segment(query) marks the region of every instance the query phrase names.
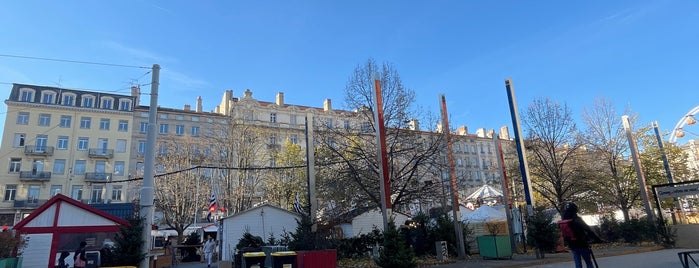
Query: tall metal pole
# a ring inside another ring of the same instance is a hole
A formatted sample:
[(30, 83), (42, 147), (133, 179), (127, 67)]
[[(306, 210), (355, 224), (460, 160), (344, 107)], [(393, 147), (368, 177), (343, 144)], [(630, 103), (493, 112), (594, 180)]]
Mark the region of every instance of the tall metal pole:
[(452, 145), (449, 125), (448, 120), (448, 116), (445, 97), (443, 94), (440, 94), (441, 109), (442, 115), (443, 128), (442, 130), (445, 135), (448, 159), (449, 159), (449, 170), (451, 181), (452, 203), (452, 212), (454, 223), (455, 233), (458, 245), (458, 259), (465, 259), (465, 250), (463, 234), (463, 229), (461, 224), (461, 220), (459, 216), (459, 203), (458, 190), (456, 181), (455, 166), (453, 155)]
[(636, 142), (633, 135), (629, 118), (626, 114), (622, 116), (622, 121), (624, 129), (625, 129), (635, 168), (637, 176), (640, 189), (640, 193), (643, 199), (648, 219), (651, 223), (654, 223), (654, 213), (651, 207), (647, 191), (646, 182), (644, 175)]
[[(666, 152), (665, 153), (663, 142), (659, 130), (659, 125), (657, 121), (653, 122), (653, 126), (655, 134), (658, 144), (667, 178), (669, 183), (674, 183), (674, 181), (669, 163)], [(678, 197), (674, 197), (674, 204), (675, 208), (672, 208), (672, 217), (673, 224), (677, 224), (675, 209), (681, 209), (680, 201)], [(662, 217), (662, 213), (660, 212), (660, 216)]]
[(316, 187), (315, 168), (314, 152), (313, 123), (313, 116), (311, 113), (307, 113), (305, 120), (306, 147), (307, 167), (307, 187), (308, 209), (308, 213), (313, 223), (312, 227), (312, 231), (316, 231), (317, 227), (315, 223), (315, 212), (317, 208), (316, 199), (316, 195), (315, 191)]
[(514, 94), (514, 88), (511, 77), (505, 80), (505, 84), (508, 97), (509, 104), (515, 138), (520, 168), (524, 189), (524, 193), (528, 211), (528, 218), (533, 214), (533, 206), (535, 205), (535, 201), (531, 194), (532, 190), (531, 184), (529, 178), (528, 163), (526, 159), (521, 128), (520, 129), (518, 110), (516, 100)]
[[(149, 121), (147, 130), (146, 145), (146, 150), (144, 158), (144, 174), (140, 199), (140, 211), (139, 216), (143, 218), (143, 228), (142, 239), (144, 240), (142, 253), (149, 254), (151, 247), (151, 227), (153, 223), (154, 203), (154, 173), (155, 161), (156, 139), (156, 131), (157, 117), (159, 76), (160, 68), (159, 64), (154, 64), (152, 68), (152, 76), (150, 100), (149, 115)], [(144, 268), (149, 267), (149, 257), (147, 257), (140, 263), (139, 267)]]
[(377, 73), (372, 73), (374, 105), (374, 118), (376, 133), (376, 137), (378, 152), (377, 154), (379, 170), (379, 177), (381, 178), (380, 189), (381, 206), (384, 226), (384, 231), (388, 230), (389, 219), (391, 214), (390, 185), (387, 154), (386, 149), (386, 142), (384, 121), (383, 112), (383, 103), (381, 89), (381, 83)]
[(512, 212), (512, 206), (510, 200), (510, 195), (508, 183), (507, 173), (505, 167), (504, 159), (504, 155), (502, 149), (501, 142), (497, 134), (493, 136), (494, 143), (497, 155), (498, 168), (502, 177), (501, 182), (503, 186), (503, 197), (505, 205), (506, 211), (506, 215), (511, 246), (512, 252), (517, 252), (518, 247), (515, 243)]

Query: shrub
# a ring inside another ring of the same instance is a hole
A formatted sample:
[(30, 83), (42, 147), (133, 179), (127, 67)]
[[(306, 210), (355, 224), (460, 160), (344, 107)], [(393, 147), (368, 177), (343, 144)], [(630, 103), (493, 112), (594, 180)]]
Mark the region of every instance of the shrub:
[(611, 215), (605, 215), (600, 219), (599, 232), (602, 238), (607, 241), (612, 242), (618, 241), (621, 238), (620, 233), (619, 221)]
[(21, 256), (22, 250), (26, 247), (26, 243), (29, 238), (24, 238), (17, 235), (13, 232), (8, 231), (4, 231), (0, 233), (0, 258), (7, 258)]

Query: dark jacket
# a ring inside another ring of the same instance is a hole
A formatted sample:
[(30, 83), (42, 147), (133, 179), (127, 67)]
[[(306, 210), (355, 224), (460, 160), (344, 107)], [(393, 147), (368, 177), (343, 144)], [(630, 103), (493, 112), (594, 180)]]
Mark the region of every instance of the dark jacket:
[(562, 217), (563, 220), (572, 220), (569, 224), (573, 232), (576, 239), (575, 240), (565, 239), (565, 243), (572, 249), (582, 249), (590, 247), (590, 241), (599, 242), (602, 240), (597, 235), (577, 214), (577, 206), (573, 207), (575, 208), (570, 208), (565, 211)]

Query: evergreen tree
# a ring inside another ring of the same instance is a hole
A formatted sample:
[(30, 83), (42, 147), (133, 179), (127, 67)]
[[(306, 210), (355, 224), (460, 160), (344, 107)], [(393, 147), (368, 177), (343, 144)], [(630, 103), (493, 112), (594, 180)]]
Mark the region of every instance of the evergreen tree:
[(105, 248), (101, 250), (102, 256), (102, 264), (109, 266), (138, 266), (141, 261), (145, 258), (145, 254), (142, 252), (144, 242), (142, 238), (142, 233), (144, 230), (144, 218), (135, 218), (130, 220), (129, 219), (130, 226), (122, 226), (120, 229), (120, 233), (115, 236), (115, 244), (114, 248)]
[(291, 233), (291, 240), (288, 245), (289, 249), (296, 251), (311, 250), (316, 249), (315, 240), (315, 235), (312, 231), (312, 227), (313, 223), (309, 215), (301, 215), (301, 221), (297, 220), (297, 227), (294, 233)]
[(417, 263), (413, 252), (406, 242), (404, 235), (398, 230), (393, 222), (389, 222), (387, 230), (383, 234), (382, 250), (380, 252), (379, 257), (374, 259), (377, 265), (384, 268), (410, 268), (417, 267)]
[(547, 214), (544, 206), (539, 206), (534, 209), (534, 213), (529, 219), (527, 226), (527, 241), (530, 246), (536, 248), (537, 258), (544, 258), (544, 252), (554, 250), (558, 242), (559, 237), (557, 225), (553, 221), (552, 214)]

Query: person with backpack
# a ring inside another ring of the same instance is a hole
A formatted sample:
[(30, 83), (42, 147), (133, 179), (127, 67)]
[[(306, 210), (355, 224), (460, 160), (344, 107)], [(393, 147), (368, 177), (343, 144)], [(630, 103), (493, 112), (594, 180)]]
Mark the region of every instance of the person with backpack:
[(587, 268), (593, 268), (592, 259), (594, 257), (590, 245), (590, 241), (598, 243), (603, 241), (597, 235), (582, 219), (578, 214), (578, 208), (576, 204), (572, 203), (568, 203), (562, 216), (562, 220), (557, 222), (565, 243), (571, 250), (576, 268), (582, 268), (582, 259), (584, 259)]
[(86, 247), (87, 243), (83, 240), (80, 244), (79, 248), (75, 251), (75, 253), (73, 257), (74, 261), (74, 268), (84, 268), (86, 267), (87, 259), (85, 253), (86, 255)]

